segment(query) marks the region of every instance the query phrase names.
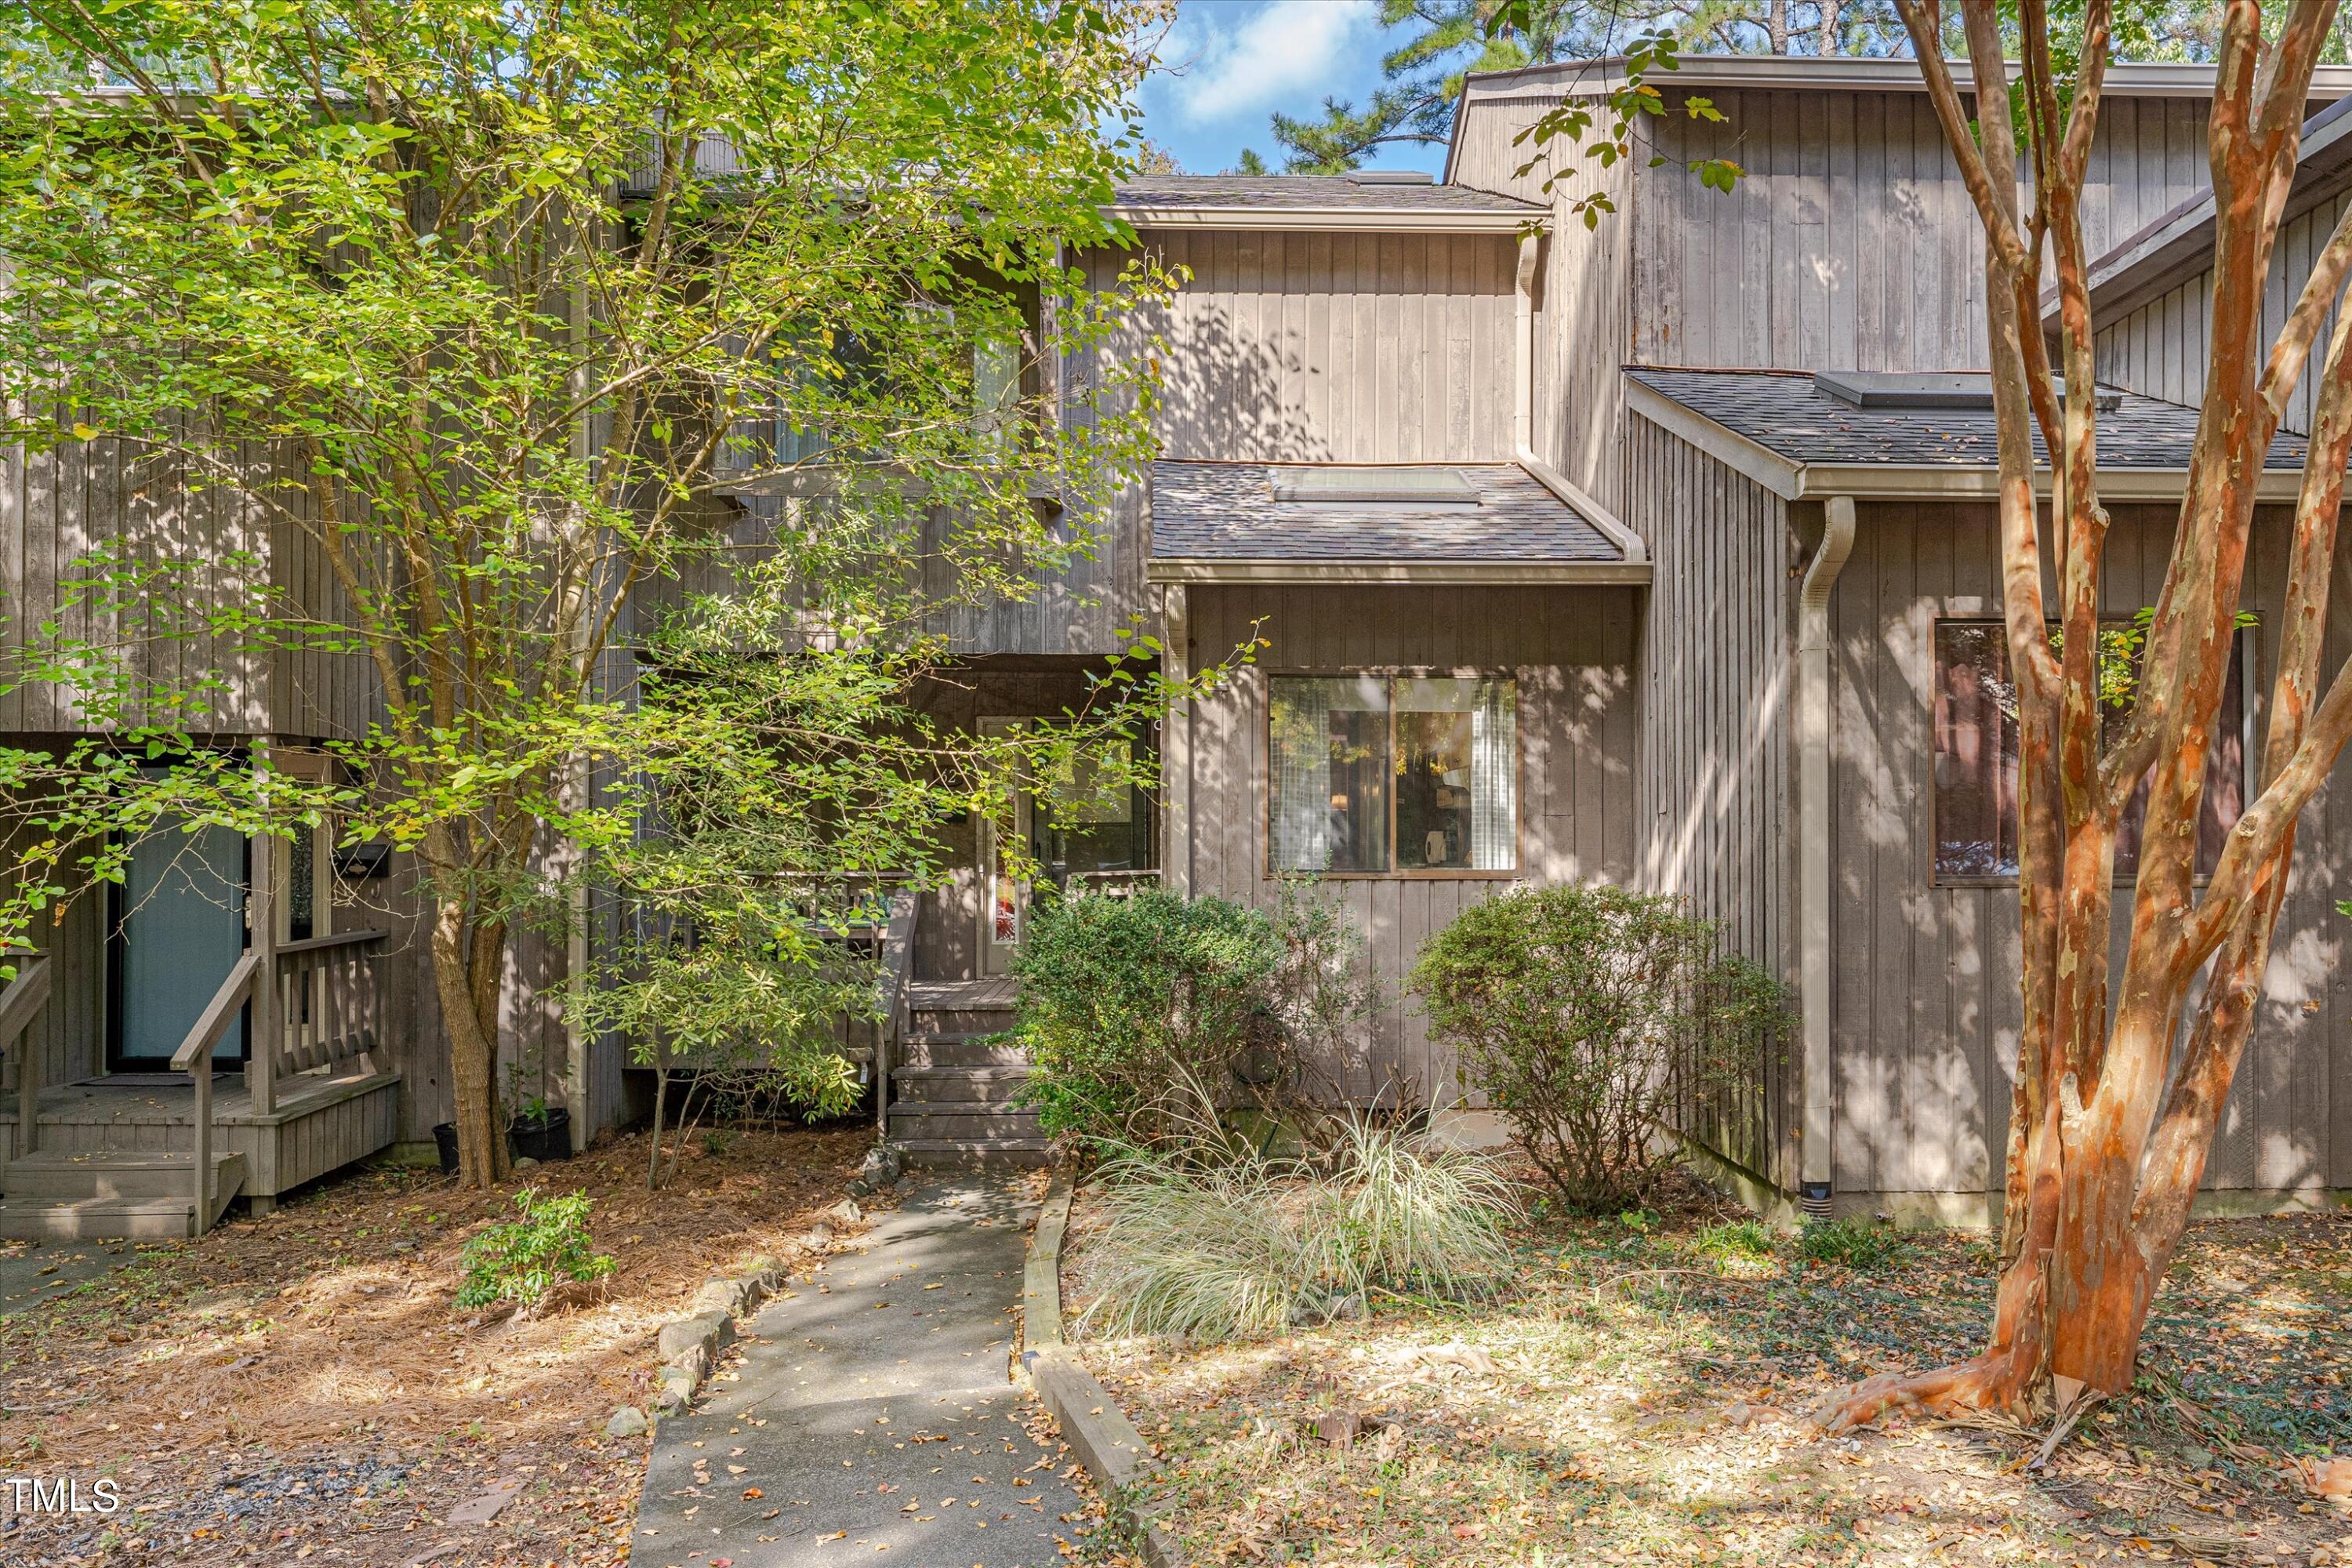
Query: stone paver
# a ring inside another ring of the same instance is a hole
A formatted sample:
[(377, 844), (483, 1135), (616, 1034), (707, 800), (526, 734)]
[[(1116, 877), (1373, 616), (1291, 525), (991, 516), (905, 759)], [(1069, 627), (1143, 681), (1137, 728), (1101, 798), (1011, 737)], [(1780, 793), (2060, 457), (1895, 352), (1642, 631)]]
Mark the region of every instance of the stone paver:
[(1041, 1445), (1026, 1428), (1039, 1420), (1037, 1406), (1009, 1382), (1024, 1258), (1025, 1210), (1000, 1177), (939, 1181), (909, 1193), (900, 1211), (879, 1219), (863, 1252), (836, 1257), (810, 1281), (769, 1303), (746, 1328), (737, 1379), (713, 1382), (701, 1407), (661, 1423), (645, 1488), (631, 1560), (635, 1568), (806, 1568), (866, 1561), (895, 1568), (1041, 1568), (1065, 1561), (1058, 1542), (1077, 1542), (1086, 1504), (1055, 1470), (1070, 1461), (1057, 1442)]

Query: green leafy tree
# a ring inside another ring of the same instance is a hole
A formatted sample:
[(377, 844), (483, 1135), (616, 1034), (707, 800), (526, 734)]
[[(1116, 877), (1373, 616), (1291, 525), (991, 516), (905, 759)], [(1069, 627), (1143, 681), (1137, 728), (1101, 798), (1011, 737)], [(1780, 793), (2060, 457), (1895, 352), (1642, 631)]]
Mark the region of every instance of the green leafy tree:
[[(628, 677), (662, 601), (731, 606), (737, 675), (795, 713), (835, 705), (739, 832), (700, 841), (705, 879), (759, 830), (814, 872), (904, 866), (925, 844), (890, 841), (919, 813), (897, 772), (906, 752), (857, 749), (849, 737), (896, 716), (953, 605), (1024, 594), (1090, 542), (1037, 504), (1049, 492), (1082, 519), (1143, 451), (1150, 395), (1107, 366), (1056, 402), (1045, 366), (1091, 347), (1155, 280), (1139, 267), (1122, 290), (1086, 291), (1065, 248), (1125, 237), (1100, 212), (1123, 163), (1109, 139), (1140, 66), (1117, 9), (1072, 0), (947, 0), (915, 10), (851, 0), (297, 0), (245, 7), (195, 0), (0, 0), (0, 447), (83, 450), (123, 478), (125, 536), (95, 540), (48, 603), (13, 606), (5, 685), (58, 693), (83, 738), (0, 751), (16, 875), (0, 936), (22, 942), (57, 904), (121, 877), (131, 847), (150, 834), (209, 824), (284, 837), (320, 822), (415, 854), (467, 1179), (496, 1179), (507, 1164), (496, 1080), (501, 990), (517, 927), (562, 920), (588, 869), (644, 880), (641, 826), (729, 744), (727, 700), (675, 700)], [(313, 782), (210, 736), (259, 731), (257, 690), (309, 661), (355, 663), (373, 689), (373, 716), (333, 742), (338, 769)], [(776, 563), (766, 583), (728, 587), (758, 558)]]

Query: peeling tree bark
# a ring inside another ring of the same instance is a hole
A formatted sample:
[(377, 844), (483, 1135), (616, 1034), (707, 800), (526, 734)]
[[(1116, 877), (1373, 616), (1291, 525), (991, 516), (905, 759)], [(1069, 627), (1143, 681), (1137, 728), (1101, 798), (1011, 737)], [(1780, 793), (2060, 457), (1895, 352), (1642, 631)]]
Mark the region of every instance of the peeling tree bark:
[[(2312, 68), (2335, 23), (2336, 0), (2290, 0), (2280, 17), (2250, 0), (2224, 5), (2210, 150), (2217, 214), (2210, 361), (2171, 559), (2145, 647), (2132, 712), (2118, 738), (2105, 737), (2098, 673), (2098, 588), (2107, 520), (2098, 498), (2097, 415), (2092, 397), (2061, 398), (2039, 334), (2044, 244), (2054, 273), (2064, 385), (2091, 386), (2096, 371), (2080, 198), (2101, 102), (2110, 5), (2092, 0), (2071, 107), (2063, 113), (2042, 0), (2023, 0), (2021, 37), (2004, 39), (1995, 0), (1958, 0), (1978, 92), (1964, 98), (1941, 62), (1942, 0), (1897, 0), (1945, 134), (1987, 235), (1988, 321), (1996, 417), (2007, 637), (2019, 702), (2022, 1028), (2004, 1175), (2002, 1267), (1987, 1350), (1954, 1367), (1869, 1379), (1830, 1402), (1818, 1418), (1836, 1431), (1908, 1407), (2073, 1413), (2084, 1397), (2127, 1393), (2147, 1311), (2179, 1243), (2253, 1016), (2301, 814), (2352, 738), (2352, 665), (2323, 680), (2322, 645), (2352, 433), (2352, 326), (2340, 321), (2324, 357), (2312, 449), (2299, 500), (2259, 788), (2201, 892), (2195, 865), (2206, 768), (2228, 671), (2260, 477), (2281, 414), (2352, 265), (2352, 216), (2336, 230), (2275, 341), (2261, 342), (2264, 287), (2294, 165)], [(2122, 812), (2145, 777), (2150, 784), (2121, 977), (2110, 975), (2116, 836)], [(2060, 646), (2051, 648), (2032, 436), (2038, 426), (2048, 447)], [(2021, 198), (2004, 44), (2019, 47), (2032, 208)]]

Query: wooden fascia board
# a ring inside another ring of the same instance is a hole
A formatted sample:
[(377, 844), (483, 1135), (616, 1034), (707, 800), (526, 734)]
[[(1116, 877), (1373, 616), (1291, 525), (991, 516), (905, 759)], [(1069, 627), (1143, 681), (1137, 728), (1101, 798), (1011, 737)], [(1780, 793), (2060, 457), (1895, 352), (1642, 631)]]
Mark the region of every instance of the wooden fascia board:
[(1219, 585), (1274, 584), (1517, 585), (1530, 584), (1646, 585), (1652, 579), (1651, 566), (1645, 563), (1560, 562), (1497, 560), (1490, 562), (1346, 561), (1194, 558), (1153, 559), (1146, 572), (1152, 583)]
[(1248, 207), (1218, 208), (1129, 205), (1123, 204), (1105, 210), (1139, 230), (1177, 228), (1240, 231), (1340, 231), (1395, 233), (1516, 235), (1529, 226), (1549, 226), (1549, 213), (1534, 207), (1522, 212), (1455, 212), (1361, 208)]
[(1686, 407), (1630, 375), (1624, 382), (1629, 409), (1786, 500), (1799, 498), (1803, 466)]

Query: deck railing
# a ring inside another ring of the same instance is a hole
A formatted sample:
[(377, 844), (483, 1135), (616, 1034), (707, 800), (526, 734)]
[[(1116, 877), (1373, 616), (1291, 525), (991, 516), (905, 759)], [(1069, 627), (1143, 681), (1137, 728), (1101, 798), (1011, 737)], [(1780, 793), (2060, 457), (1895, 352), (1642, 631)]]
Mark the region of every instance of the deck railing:
[(228, 973), (172, 1059), (172, 1069), (190, 1073), (195, 1099), (193, 1124), (194, 1164), (193, 1235), (207, 1228), (218, 1197), (213, 1184), (212, 1058), (226, 1030), (250, 1005), (246, 1078), (252, 1110), (266, 1116), (276, 1108), (277, 1083), (281, 1078), (367, 1056), (382, 1039), (381, 961), (386, 937), (380, 931), (362, 931), (247, 950)]
[(52, 981), (51, 963), (46, 953), (20, 951), (6, 955), (17, 963), (17, 975), (0, 994), (0, 1057), (14, 1049), (16, 1061), (17, 1127), (12, 1158), (35, 1152), (38, 1143), (37, 1100), (42, 1078), (38, 1047), (28, 1032), (47, 1001)]

